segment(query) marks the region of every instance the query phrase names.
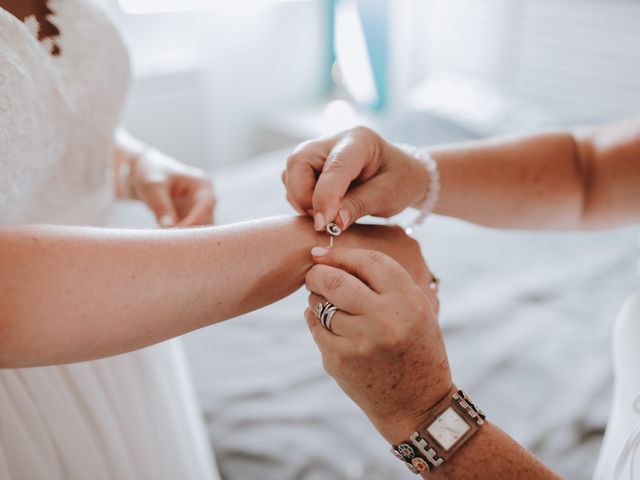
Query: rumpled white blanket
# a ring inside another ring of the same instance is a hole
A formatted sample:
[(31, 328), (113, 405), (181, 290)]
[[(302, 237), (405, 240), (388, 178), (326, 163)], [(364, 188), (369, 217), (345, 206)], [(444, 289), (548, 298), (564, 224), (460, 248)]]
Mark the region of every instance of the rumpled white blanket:
[[(442, 324), (456, 382), (469, 391), (492, 420), (566, 477), (578, 480), (591, 478), (608, 411), (611, 384), (610, 333), (616, 310), (626, 296), (638, 286), (637, 267), (638, 249), (636, 228), (589, 234), (557, 234), (497, 231), (433, 217), (418, 234), (425, 256), (436, 273), (442, 277)], [(388, 451), (388, 447), (369, 424), (364, 416), (322, 370), (320, 357), (303, 318), (306, 296), (304, 290), (275, 305), (189, 335), (184, 339), (215, 451), (224, 479), (296, 480), (389, 479), (414, 478)], [(286, 156), (282, 151), (225, 170), (215, 177), (220, 199), (218, 220), (223, 223), (293, 212), (286, 204), (279, 176)]]

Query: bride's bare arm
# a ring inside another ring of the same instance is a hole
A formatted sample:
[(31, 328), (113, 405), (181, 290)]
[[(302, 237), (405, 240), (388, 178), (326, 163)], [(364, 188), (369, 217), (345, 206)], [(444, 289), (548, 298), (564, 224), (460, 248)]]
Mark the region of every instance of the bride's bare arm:
[[(327, 243), (326, 235), (315, 232), (310, 221), (302, 218), (285, 218), (259, 221), (229, 226), (182, 230), (140, 231), (70, 227), (1, 227), (0, 233), (0, 367), (9, 368), (84, 361), (134, 350), (241, 314), (274, 302), (298, 289), (312, 263), (310, 248)], [(338, 239), (343, 244), (362, 244), (393, 254), (394, 244), (404, 257), (411, 253), (406, 240), (397, 230), (383, 227), (360, 227)]]

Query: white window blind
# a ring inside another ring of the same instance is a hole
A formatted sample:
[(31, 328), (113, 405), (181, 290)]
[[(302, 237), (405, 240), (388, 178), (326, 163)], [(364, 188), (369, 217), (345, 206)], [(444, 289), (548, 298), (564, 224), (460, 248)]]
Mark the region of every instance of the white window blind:
[(545, 109), (560, 121), (598, 120), (621, 117), (640, 112), (640, 2), (629, 0), (418, 0), (415, 29), (422, 61), (418, 63), (424, 74), (445, 71), (477, 77), (494, 85), (501, 90)]

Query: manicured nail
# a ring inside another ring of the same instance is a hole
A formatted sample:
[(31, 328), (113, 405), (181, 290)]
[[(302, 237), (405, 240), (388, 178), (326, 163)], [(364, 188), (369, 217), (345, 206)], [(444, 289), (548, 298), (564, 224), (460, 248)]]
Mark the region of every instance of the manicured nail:
[(314, 219), (314, 224), (315, 230), (320, 231), (324, 230), (326, 224), (324, 216), (322, 213), (316, 213)]
[(172, 217), (169, 215), (163, 215), (159, 220), (159, 224), (163, 227), (165, 228), (170, 227), (174, 225), (174, 221)]
[(311, 253), (313, 257), (322, 257), (326, 255), (330, 252), (330, 250), (324, 247), (316, 247), (312, 248)]
[(341, 209), (339, 212), (339, 216), (342, 222), (344, 228), (345, 227), (349, 225), (350, 218), (350, 214), (348, 210), (346, 209)]

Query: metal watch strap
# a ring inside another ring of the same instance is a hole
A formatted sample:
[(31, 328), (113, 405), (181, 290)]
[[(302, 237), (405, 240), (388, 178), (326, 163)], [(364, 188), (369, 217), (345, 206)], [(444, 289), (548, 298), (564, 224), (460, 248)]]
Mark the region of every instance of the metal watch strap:
[[(433, 470), (451, 458), (453, 454), (473, 436), (484, 423), (486, 416), (474, 403), (470, 396), (453, 385), (446, 397), (428, 411), (428, 419), (423, 426), (413, 433), (407, 441), (392, 447), (391, 451), (396, 457), (403, 462), (412, 473), (419, 474)], [(468, 428), (448, 449), (439, 443), (429, 430), (446, 412), (463, 419)]]

